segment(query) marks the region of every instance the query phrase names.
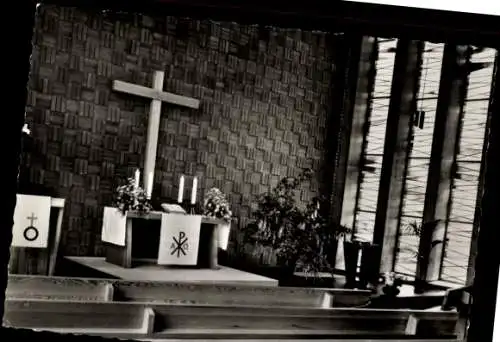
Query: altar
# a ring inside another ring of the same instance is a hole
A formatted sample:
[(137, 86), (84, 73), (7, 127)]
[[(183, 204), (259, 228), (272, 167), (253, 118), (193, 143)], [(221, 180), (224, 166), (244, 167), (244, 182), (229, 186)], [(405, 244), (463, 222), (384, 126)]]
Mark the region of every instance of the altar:
[[(113, 243), (108, 238), (108, 241), (103, 240), (106, 246), (106, 262), (125, 268), (132, 268), (136, 262), (141, 261), (141, 258), (134, 254), (134, 233), (139, 227), (138, 223), (143, 220), (150, 221), (154, 221), (154, 226), (149, 225), (145, 228), (154, 230), (153, 234), (148, 234), (149, 238), (141, 242), (147, 244), (146, 248), (150, 249), (154, 249), (155, 259), (158, 260), (159, 246), (161, 237), (159, 228), (161, 223), (162, 217), (165, 213), (160, 211), (151, 211), (145, 214), (141, 214), (134, 211), (128, 211), (124, 218), (125, 222), (125, 227), (123, 239), (123, 243)], [(218, 228), (228, 223), (218, 219), (202, 216), (196, 256), (196, 262), (191, 267), (199, 268), (218, 269), (218, 262), (217, 258), (219, 243), (219, 239)], [(178, 244), (172, 248), (172, 255), (176, 254), (181, 255), (186, 253), (185, 247), (187, 247), (187, 238), (180, 233), (180, 237), (174, 238), (172, 242)], [(191, 217), (196, 215), (179, 214), (180, 216)], [(108, 208), (112, 210), (117, 210), (114, 208)]]

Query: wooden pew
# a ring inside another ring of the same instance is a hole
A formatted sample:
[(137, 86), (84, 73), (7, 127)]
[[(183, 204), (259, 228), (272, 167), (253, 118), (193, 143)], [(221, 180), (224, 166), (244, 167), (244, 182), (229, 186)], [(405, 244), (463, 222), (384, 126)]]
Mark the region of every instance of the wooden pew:
[(352, 307), (365, 305), (369, 302), (371, 293), (362, 290), (326, 289), (279, 287), (258, 287), (247, 285), (228, 285), (156, 282), (137, 282), (118, 280), (32, 276), (10, 275), (6, 292), (7, 298), (103, 301), (132, 301), (170, 303), (229, 305), (237, 304), (242, 305), (319, 307)]
[[(405, 338), (407, 337), (398, 338), (392, 339), (394, 338), (373, 337), (368, 340), (365, 338), (347, 338), (349, 339), (342, 338), (338, 338), (328, 339), (324, 341), (331, 342), (371, 342), (375, 341), (396, 342), (458, 342), (457, 339), (442, 338), (437, 339), (433, 339)], [(260, 342), (263, 340), (261, 339), (203, 339), (204, 342), (236, 342), (234, 341), (243, 342)], [(266, 341), (292, 342), (317, 342), (317, 339), (266, 339)], [(152, 339), (141, 339), (141, 341), (168, 342), (173, 342), (172, 340)], [(188, 342), (201, 342), (197, 339), (184, 339), (181, 341)]]
[(131, 302), (90, 302), (8, 299), (5, 304), (5, 325), (14, 327), (42, 329), (70, 333), (83, 333), (125, 338), (181, 339), (188, 338), (226, 338), (230, 339), (255, 338), (261, 339), (312, 338), (327, 338), (359, 335), (363, 337), (372, 336), (400, 338), (405, 336), (419, 338), (453, 338), (458, 312), (442, 312), (340, 308), (323, 309), (319, 308), (289, 307), (237, 306), (191, 305), (178, 305)]
[(450, 310), (454, 308), (458, 309), (459, 311), (466, 310), (471, 303), (472, 298), (471, 297), (472, 286), (467, 286), (463, 287), (449, 289), (447, 290), (442, 303), (441, 308), (444, 310)]
[(447, 290), (441, 306), (441, 309), (445, 311), (457, 309), (459, 316), (458, 321), (456, 327), (456, 333), (459, 338), (462, 338), (466, 336), (466, 331), (468, 324), (468, 320), (470, 316), (470, 311), (473, 299), (471, 294), (472, 290), (472, 286), (464, 286), (466, 287), (461, 287)]
[[(348, 337), (343, 337), (326, 339), (323, 341), (334, 342), (372, 342), (376, 341), (399, 342), (458, 342), (457, 339), (447, 338), (429, 338), (431, 339), (418, 338), (410, 336), (403, 336), (395, 338), (392, 336), (388, 338), (380, 337), (381, 336), (371, 337), (350, 336)], [(183, 339), (180, 341), (189, 342), (198, 342), (202, 341), (211, 342), (259, 342), (263, 339), (218, 339), (210, 337), (212, 338), (196, 339)], [(30, 336), (32, 339), (41, 338), (37, 332), (31, 329), (10, 328), (4, 327), (2, 328), (6, 335), (12, 333), (11, 331), (15, 329), (17, 332), (21, 332), (30, 339)], [(307, 339), (297, 338), (277, 339), (267, 338), (266, 341), (289, 342), (315, 342), (319, 339)], [(44, 331), (44, 339), (51, 340), (61, 341), (62, 339), (60, 334), (54, 332)], [(146, 337), (137, 339), (139, 341), (170, 342), (179, 342), (179, 340), (165, 339), (155, 339)], [(75, 334), (70, 335), (81, 341), (87, 337), (87, 335)]]
[[(457, 338), (444, 338), (428, 339), (416, 338), (405, 336), (393, 338), (394, 337), (388, 337), (372, 336), (374, 337), (348, 338), (330, 338), (323, 341), (330, 342), (371, 342), (375, 341), (394, 342), (458, 342)], [(263, 339), (203, 339), (204, 342), (236, 342), (234, 341), (243, 342), (261, 342)], [(303, 339), (301, 338), (293, 339), (266, 339), (266, 341), (292, 342), (317, 342), (319, 339)], [(167, 342), (174, 342), (170, 339), (146, 339), (139, 339), (142, 341)], [(200, 342), (200, 339), (182, 339), (183, 342)]]
[[(393, 342), (460, 342), (455, 338), (433, 338), (429, 339), (406, 336), (397, 337), (391, 336), (386, 337), (382, 336), (355, 337), (343, 338), (341, 337), (324, 339), (325, 342), (372, 342), (376, 341)], [(264, 339), (215, 339), (205, 338), (201, 341), (208, 342), (260, 342)], [(317, 339), (292, 338), (282, 339), (265, 338), (266, 341), (292, 342), (316, 342), (319, 340)], [(140, 341), (163, 342), (172, 342), (177, 340), (167, 339), (155, 339), (141, 338)], [(182, 339), (183, 342), (200, 342), (200, 339)]]

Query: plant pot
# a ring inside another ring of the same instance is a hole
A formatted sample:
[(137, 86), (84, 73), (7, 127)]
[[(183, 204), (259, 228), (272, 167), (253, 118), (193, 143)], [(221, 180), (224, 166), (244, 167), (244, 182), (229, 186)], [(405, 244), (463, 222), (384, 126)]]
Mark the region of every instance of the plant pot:
[(428, 286), (427, 282), (424, 280), (416, 278), (414, 282), (414, 294), (423, 294), (427, 290)]
[(362, 246), (362, 250), (359, 287), (365, 289), (370, 282), (373, 284), (377, 283), (380, 275), (379, 272), (379, 263), (381, 256), (381, 246), (379, 245), (368, 244)]
[(339, 237), (337, 241), (337, 245), (336, 250), (334, 257), (335, 257), (333, 265), (334, 265), (336, 270), (340, 270), (345, 269), (345, 262), (344, 245), (344, 241), (345, 241), (344, 237)]
[[(379, 277), (378, 261), (380, 260), (381, 251), (381, 247), (382, 246), (349, 241), (344, 241), (344, 253), (346, 277), (346, 288), (354, 288), (365, 289), (370, 281), (375, 282)], [(359, 277), (359, 282), (356, 281), (358, 257), (361, 250), (361, 261)]]
[(293, 282), (294, 274), (296, 269), (297, 259), (293, 257), (289, 259), (285, 258), (278, 258), (277, 262), (277, 266), (278, 270), (277, 269), (279, 283), (285, 285), (290, 284), (290, 282)]
[(295, 271), (295, 267), (292, 267), (287, 265), (279, 268), (279, 282), (284, 282), (282, 283), (286, 284), (292, 281), (294, 276)]
[(359, 243), (350, 241), (343, 241), (344, 253), (344, 259), (346, 276), (346, 281), (345, 288), (355, 288), (357, 284), (356, 283), (356, 279), (357, 267), (359, 252), (361, 250), (361, 246)]

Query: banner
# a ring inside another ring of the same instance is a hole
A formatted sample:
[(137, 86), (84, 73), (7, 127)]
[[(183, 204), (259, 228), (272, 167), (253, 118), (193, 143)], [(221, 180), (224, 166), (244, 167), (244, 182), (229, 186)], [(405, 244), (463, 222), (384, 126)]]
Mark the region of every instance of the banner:
[(13, 235), (12, 246), (17, 247), (40, 248), (47, 248), (48, 244), (51, 203), (51, 198), (46, 196), (24, 195), (19, 195), (18, 193), (14, 217)]
[(101, 241), (120, 246), (125, 246), (126, 236), (126, 217), (115, 207), (104, 207), (102, 228), (101, 235)]
[(202, 216), (198, 215), (170, 214), (162, 213), (161, 228), (158, 261), (158, 265), (195, 265), (197, 264)]

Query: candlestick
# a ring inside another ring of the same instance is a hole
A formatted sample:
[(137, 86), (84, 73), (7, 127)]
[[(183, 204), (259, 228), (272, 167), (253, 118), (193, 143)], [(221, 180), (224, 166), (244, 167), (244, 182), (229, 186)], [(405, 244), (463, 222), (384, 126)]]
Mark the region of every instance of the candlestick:
[(190, 205), (189, 212), (190, 215), (194, 215), (196, 214), (195, 205)]
[(196, 202), (197, 190), (197, 184), (198, 182), (197, 177), (194, 177), (193, 182), (193, 184), (191, 196), (191, 203), (193, 206)]
[(135, 177), (134, 186), (136, 190), (139, 186), (139, 183), (140, 173), (139, 169), (136, 169), (135, 173)]
[(153, 182), (153, 174), (151, 171), (149, 174), (147, 187), (146, 194), (147, 198), (150, 199), (152, 194)]
[(22, 132), (28, 135), (32, 134), (31, 133), (31, 131), (28, 127), (28, 125), (29, 124), (25, 123), (22, 129)]
[(180, 178), (179, 185), (178, 199), (178, 203), (182, 204), (183, 200), (184, 186), (184, 177), (183, 174)]

